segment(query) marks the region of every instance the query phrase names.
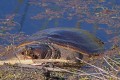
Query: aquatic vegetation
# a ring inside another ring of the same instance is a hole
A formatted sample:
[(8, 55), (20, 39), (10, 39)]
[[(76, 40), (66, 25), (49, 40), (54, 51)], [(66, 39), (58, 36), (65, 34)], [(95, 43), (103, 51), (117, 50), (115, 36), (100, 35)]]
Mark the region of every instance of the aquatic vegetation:
[(25, 34), (21, 32), (21, 33), (12, 34), (10, 33), (6, 33), (2, 34), (1, 32), (0, 39), (0, 44), (6, 46), (11, 44), (15, 45), (16, 43), (16, 45), (24, 41), (28, 36), (29, 35), (25, 35)]
[[(113, 2), (106, 0), (96, 0), (98, 1), (92, 0), (85, 0), (87, 1), (81, 0), (57, 0), (59, 1), (54, 0), (48, 1), (50, 0), (42, 0), (38, 1), (40, 0), (32, 1), (32, 0), (28, 3), (31, 5), (34, 5), (40, 7), (38, 8), (42, 9), (42, 11), (38, 13), (34, 16), (32, 16), (32, 19), (42, 20), (42, 19), (46, 18), (50, 21), (56, 19), (61, 19), (72, 20), (76, 20), (76, 23), (83, 24), (81, 23), (86, 22), (90, 24), (97, 24), (94, 27), (96, 31), (97, 34), (97, 31), (101, 30), (101, 29), (102, 27), (98, 25), (104, 24), (108, 26), (107, 30), (106, 28), (103, 28), (102, 30), (107, 34), (109, 35), (107, 36), (112, 36), (108, 39), (110, 39), (114, 36), (119, 36), (120, 32), (119, 27), (120, 29), (120, 21), (119, 16), (120, 18), (120, 13), (119, 8), (120, 10), (120, 5), (116, 4), (117, 2), (117, 0), (111, 1)], [(58, 8), (58, 11), (57, 9), (53, 10), (53, 7)], [(78, 27), (79, 25), (79, 27), (82, 26), (77, 24), (76, 26)], [(99, 26), (97, 29), (96, 26)]]
[(18, 44), (20, 42), (21, 42), (29, 35), (25, 35), (25, 33), (21, 32), (20, 31), (21, 26), (20, 23), (17, 22), (13, 19), (17, 16), (14, 14), (10, 14), (12, 15), (5, 15), (7, 16), (3, 19), (0, 19), (0, 37), (1, 41), (0, 39), (0, 44), (3, 45)]
[[(13, 14), (8, 14), (5, 18), (1, 19), (0, 20), (0, 25), (1, 23), (0, 30), (0, 34), (5, 33), (3, 32), (13, 31), (13, 29), (15, 29), (14, 32), (21, 31), (24, 26), (26, 19), (30, 21), (33, 20), (32, 23), (33, 26), (39, 26), (39, 29), (45, 29), (49, 27), (63, 27), (70, 26), (69, 23), (73, 24), (72, 25), (73, 27), (86, 29), (88, 28), (89, 30), (90, 26), (86, 26), (82, 24), (87, 23), (88, 25), (92, 25), (93, 31), (90, 31), (97, 35), (99, 32), (99, 31), (108, 37), (107, 40), (109, 40), (116, 36), (116, 37), (119, 36), (120, 32), (119, 30), (120, 26), (120, 10), (119, 12), (120, 7), (118, 3), (120, 2), (116, 0), (111, 1), (107, 0), (96, 0), (98, 1), (92, 0), (85, 0), (87, 1), (81, 0), (29, 0), (24, 2), (23, 0), (18, 0), (18, 5), (14, 11), (13, 10)], [(25, 6), (22, 13), (23, 14), (19, 13), (20, 8), (21, 9), (20, 5), (24, 4), (25, 2)], [(19, 19), (20, 20), (15, 19), (16, 17), (17, 15)], [(107, 27), (107, 29), (103, 27), (101, 27), (106, 25)], [(37, 19), (38, 22), (37, 23), (34, 23)], [(112, 43), (110, 44), (113, 45), (114, 45), (114, 43)], [(109, 45), (110, 43), (109, 43), (105, 43)], [(39, 21), (40, 24), (39, 24), (38, 23)], [(72, 21), (74, 23), (71, 23)], [(36, 24), (38, 24), (39, 25), (35, 25)], [(32, 27), (33, 29), (35, 28), (33, 27)], [(27, 16), (28, 14), (28, 17), (25, 16)], [(65, 22), (60, 22), (63, 21)], [(61, 25), (64, 24), (66, 25)], [(120, 42), (119, 40), (118, 42)], [(28, 13), (29, 11), (29, 14)]]

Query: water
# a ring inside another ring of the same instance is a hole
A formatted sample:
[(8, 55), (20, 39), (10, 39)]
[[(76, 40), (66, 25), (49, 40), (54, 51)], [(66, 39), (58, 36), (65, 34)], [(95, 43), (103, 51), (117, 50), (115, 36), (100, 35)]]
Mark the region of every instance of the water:
[(3, 45), (14, 44), (18, 44), (23, 41), (29, 35), (33, 34), (38, 31), (44, 29), (56, 27), (66, 27), (70, 28), (73, 27), (87, 30), (98, 37), (99, 38), (105, 43), (106, 48), (110, 48), (114, 45), (118, 45), (120, 41), (120, 16), (120, 1), (118, 0), (73, 0), (10, 0), (12, 1), (6, 0), (1, 0), (0, 5), (0, 44)]

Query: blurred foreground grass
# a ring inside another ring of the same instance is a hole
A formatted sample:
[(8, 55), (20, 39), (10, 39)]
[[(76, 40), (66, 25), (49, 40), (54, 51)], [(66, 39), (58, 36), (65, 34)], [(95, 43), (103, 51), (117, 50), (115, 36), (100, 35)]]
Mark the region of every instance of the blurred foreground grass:
[[(32, 68), (26, 67), (22, 67), (15, 65), (8, 64), (4, 64), (0, 66), (0, 80), (120, 80), (120, 48), (118, 48), (116, 49), (107, 51), (103, 54), (106, 54), (101, 58), (99, 60), (99, 58), (92, 60), (88, 62), (82, 61), (84, 64), (82, 67), (76, 67), (78, 68), (74, 67), (75, 68), (69, 67), (59, 67), (60, 69), (58, 70), (64, 70), (64, 72), (60, 71), (54, 71), (54, 68), (53, 71), (47, 71), (43, 69)], [(13, 50), (14, 47), (12, 46), (13, 47), (1, 48), (0, 50), (5, 52), (1, 52), (0, 55), (0, 57), (6, 55), (10, 54), (11, 53), (11, 49)], [(55, 68), (57, 67), (52, 67)]]
[(0, 80), (45, 80), (45, 78), (41, 73), (41, 71), (37, 69), (24, 68), (18, 67), (16, 67), (12, 65), (3, 64), (5, 65), (0, 66)]

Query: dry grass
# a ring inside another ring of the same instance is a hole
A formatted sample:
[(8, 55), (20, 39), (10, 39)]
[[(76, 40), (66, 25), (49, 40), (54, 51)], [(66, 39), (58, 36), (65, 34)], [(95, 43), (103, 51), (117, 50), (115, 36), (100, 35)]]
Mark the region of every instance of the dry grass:
[(11, 65), (3, 64), (5, 65), (0, 66), (0, 80), (45, 80), (45, 78), (41, 73), (41, 71), (37, 69), (33, 69), (25, 68), (18, 67)]
[[(82, 60), (80, 61), (84, 63), (85, 64), (81, 67), (60, 67), (52, 66), (48, 65), (46, 69), (43, 65), (41, 66), (45, 68), (38, 69), (40, 68), (25, 67), (7, 64), (7, 65), (5, 64), (1, 66), (0, 67), (0, 80), (120, 80), (120, 50), (118, 47), (118, 49), (107, 51), (104, 54), (104, 56), (97, 59), (91, 60), (88, 62)], [(11, 50), (10, 52), (11, 48), (13, 51), (13, 48), (7, 47), (6, 49), (0, 48), (4, 50), (4, 52), (2, 52), (0, 56), (1, 56), (5, 55), (10, 54)], [(81, 60), (78, 58), (77, 58), (77, 59)]]

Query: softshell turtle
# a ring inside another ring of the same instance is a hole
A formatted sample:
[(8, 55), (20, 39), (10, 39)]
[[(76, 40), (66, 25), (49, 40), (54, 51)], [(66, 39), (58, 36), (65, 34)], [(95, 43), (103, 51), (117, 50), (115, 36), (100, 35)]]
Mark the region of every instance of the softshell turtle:
[(87, 31), (80, 29), (58, 28), (50, 28), (52, 29), (48, 29), (40, 31), (34, 34), (30, 37), (27, 39), (26, 43), (24, 43), (18, 46), (18, 48), (24, 47), (24, 48), (21, 53), (22, 55), (26, 55), (33, 59), (54, 59), (67, 60), (79, 63), (80, 62), (77, 58), (83, 59), (84, 56), (97, 56), (102, 53), (102, 52), (104, 49), (104, 43), (99, 39), (93, 35), (91, 34)]

